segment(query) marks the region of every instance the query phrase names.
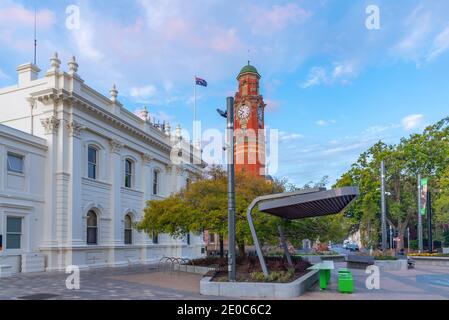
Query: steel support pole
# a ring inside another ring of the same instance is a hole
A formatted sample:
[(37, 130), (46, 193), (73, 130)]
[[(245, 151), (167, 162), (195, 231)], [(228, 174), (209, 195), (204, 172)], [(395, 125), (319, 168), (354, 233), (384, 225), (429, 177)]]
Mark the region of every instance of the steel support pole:
[(261, 267), (265, 277), (269, 276), (268, 270), (265, 262), (261, 248), (254, 225), (251, 213), (253, 209), (260, 200), (260, 198), (256, 198), (250, 205), (247, 210), (247, 218), (249, 225), (254, 244), (259, 260)]
[(283, 231), (282, 226), (280, 225), (278, 225), (278, 229), (280, 236), (281, 244), (284, 250), (285, 255), (287, 259), (289, 266), (293, 268), (293, 264), (292, 261), (288, 248), (285, 237)]
[(421, 174), (418, 174), (418, 249), (420, 253), (423, 252), (423, 227), (422, 223), (421, 206)]
[(228, 269), (229, 281), (236, 281), (236, 271), (235, 234), (235, 176), (234, 153), (234, 97), (227, 97), (227, 159), (228, 163), (227, 167), (228, 179)]
[(386, 194), (385, 185), (385, 166), (384, 161), (381, 161), (381, 211), (382, 209), (381, 217), (381, 221), (382, 243), (382, 249), (384, 252), (387, 248), (387, 237), (386, 216), (386, 205), (385, 192)]

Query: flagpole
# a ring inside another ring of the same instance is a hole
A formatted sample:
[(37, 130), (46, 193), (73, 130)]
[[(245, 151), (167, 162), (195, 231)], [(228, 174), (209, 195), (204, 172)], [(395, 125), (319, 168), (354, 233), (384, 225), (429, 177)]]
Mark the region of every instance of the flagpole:
[[(195, 136), (195, 131), (196, 113), (196, 85), (197, 87), (196, 80), (197, 76), (195, 74), (194, 79), (194, 101), (193, 116), (192, 133), (193, 136)], [(191, 139), (193, 146), (195, 143), (194, 139), (192, 136), (192, 141)]]

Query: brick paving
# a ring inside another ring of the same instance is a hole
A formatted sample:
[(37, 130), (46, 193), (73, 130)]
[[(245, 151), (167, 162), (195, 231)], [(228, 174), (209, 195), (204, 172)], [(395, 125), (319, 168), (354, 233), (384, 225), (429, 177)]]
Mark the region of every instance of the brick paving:
[[(416, 268), (403, 271), (380, 271), (380, 290), (367, 290), (365, 283), (368, 276), (364, 270), (352, 270), (355, 288), (353, 294), (340, 294), (337, 290), (338, 285), (337, 276), (337, 269), (345, 267), (344, 263), (335, 263), (336, 269), (333, 271), (328, 290), (324, 291), (320, 291), (318, 286), (314, 286), (311, 290), (304, 295), (296, 299), (303, 300), (402, 300), (449, 300), (449, 283), (448, 279), (449, 273), (449, 268), (445, 267), (431, 266), (417, 266)], [(439, 279), (441, 284), (437, 285), (429, 282), (429, 275), (431, 279)]]
[[(200, 296), (198, 283), (202, 276), (175, 272), (159, 272), (155, 266), (141, 266), (136, 266), (117, 268), (107, 268), (81, 271), (80, 282), (80, 290), (68, 290), (65, 285), (67, 274), (60, 272), (53, 272), (33, 274), (19, 274), (10, 278), (0, 279), (0, 300), (16, 300), (29, 295), (49, 294), (55, 296), (37, 298), (64, 300), (179, 300), (190, 299), (194, 300), (211, 299), (219, 299), (216, 297)], [(431, 300), (449, 300), (449, 268), (433, 266), (418, 266), (414, 269), (403, 271), (381, 271), (380, 290), (368, 290), (365, 285), (367, 274), (362, 270), (353, 270), (355, 285), (355, 293), (350, 295), (337, 293), (337, 270), (334, 271), (327, 291), (320, 291), (317, 285), (305, 294), (297, 299), (304, 300), (379, 300), (408, 299)], [(336, 270), (345, 265), (337, 263)]]
[[(184, 283), (179, 283), (182, 275), (174, 271), (171, 277), (169, 272), (161, 272), (159, 276), (155, 266), (150, 266), (136, 266), (117, 268), (106, 268), (81, 271), (80, 276), (80, 290), (67, 290), (65, 282), (68, 275), (62, 272), (52, 272), (32, 274), (19, 274), (9, 278), (0, 279), (0, 300), (17, 300), (21, 297), (37, 294), (48, 294), (57, 295), (49, 299), (64, 300), (104, 300), (108, 299), (117, 300), (162, 300), (205, 299), (205, 297), (200, 295), (197, 288), (190, 288)], [(158, 286), (151, 283), (151, 277), (162, 279), (172, 287), (162, 286)], [(191, 284), (195, 275), (187, 276)], [(180, 287), (185, 290), (179, 290), (175, 287)], [(172, 281), (170, 285), (169, 278)]]

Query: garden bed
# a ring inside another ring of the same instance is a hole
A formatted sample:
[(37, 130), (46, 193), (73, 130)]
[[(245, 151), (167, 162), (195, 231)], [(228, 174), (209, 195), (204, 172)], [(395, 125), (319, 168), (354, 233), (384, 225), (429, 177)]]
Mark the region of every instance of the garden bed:
[[(292, 260), (294, 267), (291, 269), (286, 260), (281, 257), (266, 257), (265, 260), (270, 274), (269, 278), (265, 278), (262, 272), (259, 261), (257, 257), (246, 257), (236, 259), (236, 276), (238, 282), (267, 282), (286, 283), (291, 282), (305, 275), (311, 264), (298, 257), (292, 257)], [(204, 267), (217, 270), (212, 278), (212, 281), (219, 282), (224, 282), (228, 281), (228, 262), (226, 258), (212, 257), (194, 260), (190, 264), (199, 267)]]

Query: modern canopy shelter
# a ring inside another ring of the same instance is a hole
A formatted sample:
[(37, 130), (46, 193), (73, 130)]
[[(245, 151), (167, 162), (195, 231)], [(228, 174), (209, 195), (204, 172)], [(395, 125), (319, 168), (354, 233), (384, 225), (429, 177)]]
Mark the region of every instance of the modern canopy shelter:
[[(255, 229), (251, 213), (254, 208), (258, 205), (259, 211), (277, 216), (285, 219), (294, 220), (327, 215), (337, 214), (343, 211), (359, 194), (359, 189), (356, 187), (343, 187), (343, 188), (327, 190), (324, 188), (318, 188), (302, 190), (296, 192), (276, 194), (263, 196), (254, 199), (247, 210), (247, 217), (254, 243), (264, 275), (268, 276), (268, 270), (262, 252)], [(283, 246), (290, 264), (291, 262), (285, 242), (282, 230), (279, 225), (279, 230)]]

